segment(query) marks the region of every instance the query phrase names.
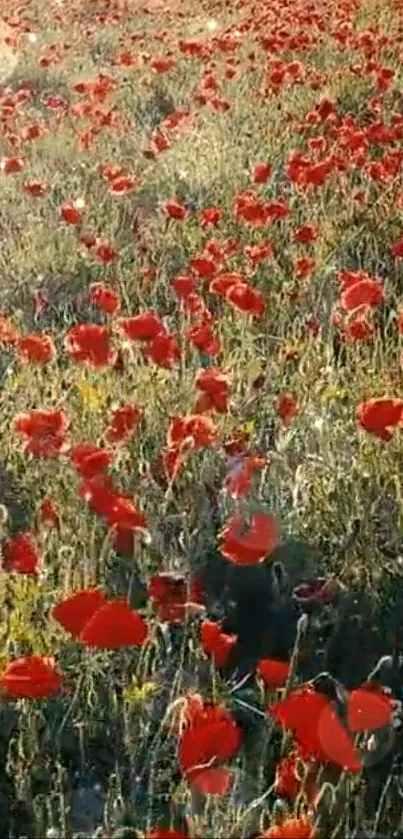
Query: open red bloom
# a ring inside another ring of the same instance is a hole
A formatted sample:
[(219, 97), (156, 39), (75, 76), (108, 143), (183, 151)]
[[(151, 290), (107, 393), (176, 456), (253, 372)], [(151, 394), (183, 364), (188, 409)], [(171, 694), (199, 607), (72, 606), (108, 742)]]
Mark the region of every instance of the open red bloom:
[(112, 347), (110, 333), (108, 327), (95, 324), (79, 324), (70, 328), (66, 336), (65, 343), (67, 352), (72, 360), (79, 363), (84, 363), (95, 368), (101, 368), (106, 367), (115, 363), (117, 358), (117, 351)]
[(172, 200), (165, 203), (164, 210), (167, 216), (172, 219), (181, 221), (185, 219), (188, 213), (187, 209), (183, 205), (176, 201)]
[(99, 447), (91, 443), (81, 443), (72, 448), (70, 452), (70, 456), (73, 466), (81, 477), (86, 478), (91, 478), (108, 470), (112, 462), (113, 458), (112, 454), (105, 449)]
[(378, 280), (369, 278), (365, 278), (349, 286), (343, 293), (341, 297), (341, 302), (344, 309), (350, 311), (358, 309), (363, 307), (368, 308), (373, 308), (382, 304), (384, 300), (384, 289), (382, 283)]
[(228, 377), (223, 371), (218, 368), (211, 367), (199, 370), (195, 379), (195, 387), (202, 392), (195, 406), (195, 413), (201, 413), (205, 410), (215, 409), (219, 413), (228, 413), (229, 385), (229, 381)]
[(151, 577), (148, 583), (148, 591), (149, 597), (153, 600), (157, 607), (158, 616), (161, 621), (169, 623), (180, 623), (185, 619), (187, 607), (191, 604), (201, 604), (203, 600), (203, 590), (200, 584), (197, 580), (187, 581), (183, 574), (172, 572), (159, 572)]
[(263, 296), (260, 291), (254, 289), (246, 283), (238, 283), (230, 287), (225, 296), (227, 300), (237, 309), (245, 313), (253, 315), (257, 317), (262, 317), (265, 311), (265, 302)]
[(216, 433), (216, 428), (213, 422), (204, 415), (192, 414), (184, 417), (173, 416), (170, 421), (168, 432), (168, 446), (183, 443), (188, 440), (194, 448), (200, 448), (209, 447), (215, 441)]
[(53, 607), (51, 613), (51, 617), (55, 620), (74, 637), (78, 637), (81, 633), (88, 622), (99, 609), (106, 604), (106, 599), (102, 590), (98, 588), (77, 591)]
[(18, 338), (17, 345), (17, 351), (21, 362), (25, 363), (42, 364), (46, 364), (50, 362), (55, 358), (56, 352), (53, 340), (50, 336), (32, 333)]
[(237, 635), (230, 635), (222, 632), (220, 624), (210, 621), (204, 621), (201, 625), (201, 640), (204, 652), (212, 656), (215, 665), (220, 668), (226, 665), (231, 650), (237, 641)]
[(150, 311), (148, 312), (143, 312), (135, 316), (120, 319), (118, 325), (120, 329), (126, 337), (133, 341), (151, 341), (161, 333), (166, 331), (159, 317), (154, 313)]
[(0, 676), (0, 686), (8, 695), (17, 698), (26, 698), (35, 699), (44, 698), (60, 691), (62, 686), (62, 677), (52, 658), (44, 657), (37, 655), (33, 655), (29, 657), (17, 659), (8, 663)]
[(11, 573), (24, 574), (38, 574), (39, 559), (40, 559), (37, 547), (32, 533), (28, 532), (16, 536), (6, 540), (3, 546), (3, 569)]
[(142, 646), (148, 638), (148, 625), (139, 613), (129, 607), (126, 601), (122, 599), (107, 603), (95, 612), (86, 624), (80, 635), (80, 639), (86, 646), (104, 649), (118, 649), (125, 646)]
[(357, 410), (357, 418), (360, 426), (370, 433), (385, 441), (391, 441), (393, 434), (392, 429), (401, 425), (403, 418), (403, 399), (384, 397), (379, 398), (374, 398), (359, 404)]
[(90, 300), (104, 312), (108, 314), (113, 314), (119, 310), (120, 306), (120, 301), (118, 293), (109, 286), (103, 283), (93, 283), (90, 287), (89, 292)]
[[(204, 792), (222, 794), (228, 787), (230, 777), (227, 771), (219, 765), (235, 756), (241, 745), (242, 738), (241, 733), (230, 713), (223, 706), (204, 703), (194, 703), (193, 711), (188, 718), (189, 722), (188, 726), (182, 733), (179, 740), (179, 761), (182, 774), (186, 776), (192, 786), (196, 786)], [(222, 769), (220, 773), (215, 772), (211, 775), (212, 770)]]
[(230, 464), (228, 473), (225, 482), (225, 487), (230, 496), (238, 499), (246, 496), (251, 487), (253, 478), (258, 469), (262, 468), (266, 463), (264, 458), (254, 455), (249, 456), (233, 458)]
[(285, 662), (272, 659), (262, 659), (258, 662), (257, 671), (263, 680), (266, 687), (270, 689), (276, 689), (284, 686), (290, 673), (290, 666), (289, 662)]
[(246, 526), (241, 514), (237, 513), (230, 520), (222, 532), (223, 540), (220, 550), (223, 555), (233, 563), (241, 565), (253, 565), (261, 562), (274, 551), (278, 543), (278, 527), (274, 517), (265, 513), (256, 513), (251, 518), (249, 526)]
[(258, 184), (265, 183), (270, 177), (272, 173), (272, 165), (266, 162), (262, 162), (254, 165), (252, 172), (253, 181)]
[(129, 439), (135, 427), (141, 420), (144, 414), (143, 409), (134, 404), (126, 404), (112, 411), (110, 418), (108, 427), (105, 434), (105, 439), (111, 443), (118, 443)]
[(39, 409), (25, 414), (17, 415), (14, 421), (14, 431), (26, 438), (25, 451), (39, 457), (57, 457), (65, 443), (66, 439), (68, 424), (65, 415), (60, 411), (47, 411)]
[(270, 706), (268, 710), (284, 727), (291, 730), (301, 752), (304, 756), (325, 763), (330, 762), (345, 770), (356, 772), (361, 771), (361, 763), (349, 733), (340, 720), (333, 705), (328, 697), (308, 686), (303, 686), (291, 692), (287, 698)]

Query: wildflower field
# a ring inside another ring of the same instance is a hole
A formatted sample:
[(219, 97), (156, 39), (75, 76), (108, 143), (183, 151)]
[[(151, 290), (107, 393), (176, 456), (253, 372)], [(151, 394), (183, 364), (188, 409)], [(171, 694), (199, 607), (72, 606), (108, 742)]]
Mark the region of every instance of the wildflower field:
[(198, 839), (315, 839), (403, 837), (403, 0), (149, 0), (1, 0), (0, 5), (0, 832), (1, 838)]

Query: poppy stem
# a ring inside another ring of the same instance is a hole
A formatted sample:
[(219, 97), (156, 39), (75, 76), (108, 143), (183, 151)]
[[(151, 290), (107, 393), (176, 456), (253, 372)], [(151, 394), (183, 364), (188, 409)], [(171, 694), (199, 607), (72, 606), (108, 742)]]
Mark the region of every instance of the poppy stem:
[(234, 701), (241, 706), (249, 710), (262, 718), (266, 719), (266, 714), (262, 711), (261, 710), (250, 705), (244, 701), (236, 697), (234, 697)]
[(232, 695), (235, 691), (241, 688), (248, 680), (252, 674), (252, 670), (251, 672), (247, 673), (244, 677), (229, 690), (228, 695)]

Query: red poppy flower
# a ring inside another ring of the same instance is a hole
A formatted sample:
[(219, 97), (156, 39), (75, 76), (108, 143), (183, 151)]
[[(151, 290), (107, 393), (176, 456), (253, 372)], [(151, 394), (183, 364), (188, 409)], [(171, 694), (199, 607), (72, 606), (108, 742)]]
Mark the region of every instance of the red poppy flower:
[(267, 830), (259, 839), (316, 839), (317, 835), (317, 832), (312, 823), (308, 817), (288, 817), (279, 824), (274, 825)]
[(6, 540), (3, 546), (3, 569), (11, 573), (24, 574), (38, 574), (40, 557), (32, 534), (28, 532), (16, 536)]
[(120, 309), (120, 301), (118, 293), (109, 286), (103, 283), (93, 283), (90, 287), (89, 292), (90, 300), (104, 312), (108, 314), (114, 314)]
[(299, 411), (299, 407), (297, 399), (291, 394), (287, 393), (284, 393), (279, 395), (276, 401), (276, 412), (278, 416), (282, 419), (285, 424), (288, 424), (291, 420)]
[(296, 243), (304, 244), (308, 244), (312, 243), (317, 239), (318, 235), (316, 228), (311, 225), (306, 224), (296, 229), (293, 238)]
[(165, 203), (164, 208), (166, 214), (169, 218), (177, 220), (184, 220), (188, 213), (187, 209), (183, 205), (178, 202), (172, 200)]
[(232, 562), (241, 565), (253, 565), (261, 562), (274, 551), (278, 543), (278, 527), (274, 517), (264, 513), (257, 513), (252, 516), (248, 527), (241, 515), (237, 513), (230, 520), (222, 532), (223, 540), (220, 550), (223, 555)]
[(92, 248), (91, 249), (93, 253), (100, 262), (104, 264), (108, 264), (112, 262), (116, 259), (118, 255), (118, 251), (114, 246), (107, 242), (96, 240)]
[(211, 258), (202, 256), (194, 258), (190, 262), (190, 266), (192, 270), (198, 277), (203, 278), (208, 278), (213, 277), (217, 270), (217, 266), (214, 260)]
[(231, 650), (237, 641), (237, 635), (230, 635), (222, 632), (220, 624), (210, 621), (204, 621), (201, 625), (201, 640), (204, 652), (212, 656), (213, 661), (216, 667), (220, 668), (226, 665)]
[(203, 228), (214, 227), (218, 226), (221, 221), (222, 217), (222, 211), (218, 208), (207, 208), (201, 212), (201, 225)]
[(370, 433), (385, 441), (391, 441), (393, 434), (392, 429), (400, 425), (403, 419), (403, 400), (396, 398), (382, 397), (380, 398), (374, 398), (359, 404), (357, 410), (357, 418), (360, 426)]
[(0, 172), (7, 174), (13, 174), (20, 173), (24, 169), (25, 163), (24, 159), (21, 157), (14, 156), (16, 157), (2, 157), (0, 160)]
[(216, 436), (216, 428), (213, 422), (208, 418), (203, 415), (191, 414), (185, 417), (175, 416), (171, 418), (168, 431), (168, 445), (170, 446), (183, 443), (188, 440), (194, 448), (201, 448), (208, 447), (214, 443)]
[(20, 361), (24, 363), (46, 364), (50, 362), (55, 358), (56, 352), (53, 340), (50, 336), (37, 334), (34, 333), (17, 338), (17, 350)]
[(109, 192), (111, 195), (118, 196), (123, 196), (128, 194), (133, 191), (134, 188), (139, 185), (139, 180), (137, 177), (130, 175), (122, 175), (115, 178), (110, 181)]
[(82, 214), (80, 206), (75, 206), (75, 204), (64, 204), (60, 209), (60, 216), (62, 220), (71, 225), (77, 225), (81, 223), (82, 218)]
[(66, 439), (68, 424), (65, 415), (60, 411), (47, 411), (39, 409), (25, 414), (21, 414), (16, 417), (14, 421), (14, 431), (26, 438), (25, 451), (39, 457), (56, 457), (60, 452), (65, 443)]
[(364, 685), (350, 692), (348, 703), (348, 723), (350, 730), (354, 732), (369, 731), (389, 725), (392, 719), (392, 702), (391, 697), (379, 690)]
[(115, 409), (111, 414), (108, 427), (105, 433), (105, 439), (111, 443), (118, 443), (129, 439), (135, 427), (141, 420), (144, 414), (143, 409), (135, 405), (127, 404)]
[(195, 387), (203, 393), (199, 399), (195, 407), (195, 413), (201, 413), (205, 410), (210, 410), (214, 409), (220, 413), (228, 413), (229, 385), (229, 380), (227, 375), (218, 368), (209, 367), (205, 369), (199, 370), (195, 378)]
[(163, 622), (172, 623), (181, 623), (185, 618), (187, 609), (190, 604), (201, 604), (203, 601), (203, 590), (200, 584), (197, 580), (187, 581), (184, 575), (172, 572), (161, 572), (152, 576), (149, 581), (147, 586), (149, 598), (157, 605), (158, 618)]
[(86, 646), (109, 650), (118, 649), (125, 646), (142, 646), (148, 638), (148, 628), (147, 624), (138, 612), (130, 608), (125, 600), (117, 600), (106, 604), (96, 611), (86, 624), (80, 635), (80, 639)]
[(374, 308), (382, 304), (384, 300), (384, 289), (382, 283), (375, 279), (367, 278), (360, 280), (347, 288), (341, 295), (341, 303), (344, 309), (348, 311), (352, 311), (363, 307), (370, 308)]
[(225, 480), (225, 488), (231, 497), (238, 499), (246, 496), (252, 485), (252, 481), (254, 476), (257, 471), (264, 466), (267, 462), (264, 458), (253, 455), (245, 457), (232, 458), (228, 474)]
[(289, 662), (285, 662), (272, 659), (261, 659), (258, 663), (257, 668), (257, 672), (263, 680), (266, 687), (270, 689), (276, 689), (284, 686), (290, 673), (290, 666)]
[(23, 183), (23, 191), (32, 197), (37, 198), (43, 198), (50, 189), (49, 184), (45, 181), (35, 180), (31, 179)]
[(29, 657), (17, 659), (8, 663), (0, 676), (0, 686), (8, 695), (17, 698), (26, 698), (35, 699), (44, 698), (60, 691), (62, 686), (62, 677), (52, 658), (33, 655)]
[(258, 184), (265, 183), (270, 177), (272, 173), (272, 165), (268, 163), (259, 163), (255, 164), (252, 171), (253, 181)]
[(59, 517), (56, 505), (54, 501), (50, 498), (45, 498), (42, 502), (39, 509), (39, 517), (42, 524), (48, 527), (55, 527), (55, 528), (59, 526)]
[(108, 470), (112, 462), (113, 458), (112, 454), (105, 449), (100, 448), (91, 443), (81, 443), (72, 448), (70, 452), (70, 456), (73, 466), (81, 477), (86, 478), (92, 478)]
[(246, 283), (240, 283), (232, 286), (226, 294), (227, 300), (237, 309), (245, 313), (253, 315), (257, 317), (262, 317), (265, 311), (266, 305), (262, 294), (257, 290), (252, 288)]
[(155, 364), (163, 368), (171, 368), (174, 363), (180, 360), (181, 356), (180, 348), (177, 339), (172, 335), (161, 332), (142, 349), (143, 355)]
[(166, 331), (160, 319), (157, 315), (151, 312), (144, 312), (132, 317), (120, 319), (118, 324), (119, 328), (123, 331), (127, 338), (133, 341), (137, 340), (142, 341), (150, 341), (157, 337), (162, 332)]
[(70, 328), (66, 335), (65, 342), (67, 352), (72, 360), (79, 363), (85, 363), (95, 368), (101, 368), (106, 367), (115, 363), (117, 358), (117, 351), (112, 347), (110, 333), (108, 327), (95, 324), (80, 324)]
[(88, 622), (99, 609), (106, 604), (106, 599), (101, 589), (95, 588), (76, 592), (52, 608), (51, 617), (57, 621), (60, 625), (75, 637), (79, 636)]
[[(180, 736), (178, 749), (181, 773), (186, 776), (192, 786), (198, 782), (203, 783), (203, 772), (218, 768), (217, 764), (222, 763), (234, 757), (240, 748), (242, 739), (240, 731), (230, 713), (222, 706), (196, 703), (193, 714), (189, 716), (189, 725)], [(222, 790), (223, 776), (219, 779)]]
[(361, 763), (353, 745), (350, 735), (339, 719), (335, 709), (329, 699), (309, 686), (303, 686), (293, 691), (286, 699), (269, 706), (269, 711), (279, 723), (292, 731), (301, 753), (305, 756), (325, 763), (330, 762), (343, 769), (353, 772), (361, 771)]

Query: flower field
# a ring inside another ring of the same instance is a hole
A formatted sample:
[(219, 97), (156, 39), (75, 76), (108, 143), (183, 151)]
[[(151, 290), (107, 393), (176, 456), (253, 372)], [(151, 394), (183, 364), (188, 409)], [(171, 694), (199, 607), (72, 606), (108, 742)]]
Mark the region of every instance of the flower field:
[(0, 7), (0, 836), (6, 839), (212, 839), (317, 839), (403, 837), (403, 0), (203, 0), (141, 3), (136, 0), (1, 0)]

